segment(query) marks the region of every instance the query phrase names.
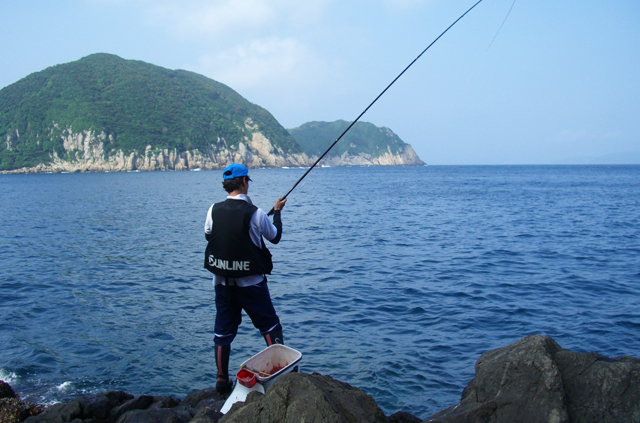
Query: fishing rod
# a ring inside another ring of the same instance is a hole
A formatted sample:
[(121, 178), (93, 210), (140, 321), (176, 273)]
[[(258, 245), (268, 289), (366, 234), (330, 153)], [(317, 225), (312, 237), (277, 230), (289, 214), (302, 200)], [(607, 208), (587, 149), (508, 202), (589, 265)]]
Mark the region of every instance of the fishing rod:
[[(480, 3), (484, 0), (479, 0), (457, 19), (434, 40), (385, 88), (358, 116), (340, 135), (330, 146), (313, 164), (281, 199), (286, 199), (287, 197), (307, 175), (326, 155), (354, 125), (393, 84), (418, 60), (421, 56), (460, 20)], [(270, 216), (275, 212), (273, 207), (268, 214)]]

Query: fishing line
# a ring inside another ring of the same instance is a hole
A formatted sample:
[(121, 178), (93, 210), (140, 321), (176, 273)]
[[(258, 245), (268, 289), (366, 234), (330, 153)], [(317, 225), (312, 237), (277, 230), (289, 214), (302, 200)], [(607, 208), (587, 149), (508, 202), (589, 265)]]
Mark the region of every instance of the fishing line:
[[(479, 0), (457, 19), (434, 40), (385, 88), (364, 110), (342, 133), (331, 145), (314, 163), (281, 199), (286, 199), (287, 197), (306, 176), (325, 156), (338, 142), (351, 128), (396, 81), (418, 60), (421, 56), (460, 20), (480, 3), (484, 0)], [(269, 211), (268, 215), (272, 215), (274, 212), (274, 207)]]
[(497, 37), (505, 23), (509, 16), (515, 4), (515, 0), (513, 0), (513, 2), (510, 8), (501, 25), (487, 48), (488, 49), (486, 50), (487, 52)]

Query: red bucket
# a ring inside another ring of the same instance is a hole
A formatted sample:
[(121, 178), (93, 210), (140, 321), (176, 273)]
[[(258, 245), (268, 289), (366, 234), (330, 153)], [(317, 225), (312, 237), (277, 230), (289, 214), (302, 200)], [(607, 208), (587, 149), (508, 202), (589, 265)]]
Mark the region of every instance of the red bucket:
[(248, 388), (252, 388), (256, 383), (256, 377), (255, 373), (243, 368), (237, 372), (236, 376), (239, 383)]

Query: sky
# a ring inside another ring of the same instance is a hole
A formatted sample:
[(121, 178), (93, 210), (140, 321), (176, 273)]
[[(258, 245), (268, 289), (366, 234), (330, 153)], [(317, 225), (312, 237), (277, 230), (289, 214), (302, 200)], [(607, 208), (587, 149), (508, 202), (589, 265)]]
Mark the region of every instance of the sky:
[[(59, 0), (0, 0), (0, 89), (32, 73), (101, 52), (169, 68), (192, 70), (229, 86), (250, 101), (267, 109), (287, 129), (312, 121), (354, 120), (399, 73), (477, 0)], [(589, 164), (640, 163), (640, 1), (636, 0), (515, 0), (484, 0), (430, 48), (360, 119), (390, 129), (411, 145), (422, 160), (430, 165)]]

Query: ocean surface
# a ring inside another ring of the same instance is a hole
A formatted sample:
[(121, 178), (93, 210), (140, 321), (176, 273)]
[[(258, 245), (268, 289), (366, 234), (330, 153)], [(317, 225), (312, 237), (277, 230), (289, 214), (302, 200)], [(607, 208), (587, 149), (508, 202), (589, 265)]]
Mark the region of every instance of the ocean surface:
[[(290, 196), (283, 213), (284, 233), (281, 243), (271, 247), (276, 268), (268, 283), (285, 331), (285, 343), (303, 353), (301, 371), (326, 374), (360, 388), (372, 396), (387, 415), (402, 409), (423, 419), (458, 402), (463, 388), (474, 376), (474, 365), (481, 353), (509, 344), (531, 334), (548, 334), (564, 348), (580, 352), (595, 351), (607, 356), (640, 356), (640, 166), (425, 166), (417, 167), (339, 167), (314, 169)], [(25, 399), (46, 404), (108, 390), (180, 397), (215, 384), (215, 369), (213, 345), (214, 297), (210, 274), (202, 267), (205, 242), (203, 227), (208, 206), (225, 198), (219, 171), (180, 172), (0, 175), (0, 378), (9, 382)], [(251, 171), (250, 197), (259, 206), (268, 211), (277, 196), (285, 194), (305, 169), (262, 169)], [(232, 348), (231, 370), (264, 347), (262, 338), (246, 316)]]

